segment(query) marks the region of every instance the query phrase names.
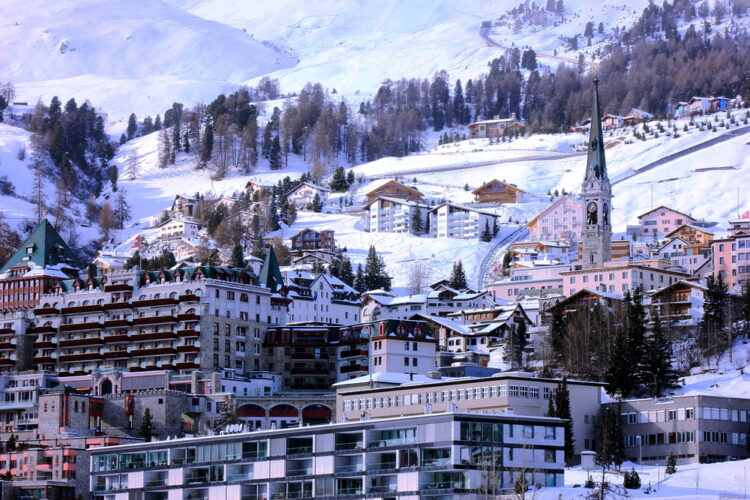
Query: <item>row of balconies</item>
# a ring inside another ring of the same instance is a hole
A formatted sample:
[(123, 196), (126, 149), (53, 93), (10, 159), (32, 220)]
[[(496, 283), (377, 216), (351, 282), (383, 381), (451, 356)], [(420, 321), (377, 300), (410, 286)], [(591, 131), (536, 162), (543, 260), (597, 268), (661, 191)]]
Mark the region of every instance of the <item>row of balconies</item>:
[[(148, 299), (136, 300), (128, 302), (124, 301), (120, 302), (109, 302), (101, 304), (93, 304), (70, 306), (59, 308), (53, 306), (41, 307), (34, 309), (35, 316), (42, 316), (62, 314), (78, 314), (120, 309), (129, 309), (143, 307), (151, 307), (169, 305), (174, 305), (180, 302), (197, 302), (201, 298), (193, 294), (183, 294), (176, 298), (172, 297), (167, 297), (155, 299)], [(125, 284), (115, 284), (111, 285), (105, 285), (104, 292), (111, 292), (132, 291), (133, 286)]]

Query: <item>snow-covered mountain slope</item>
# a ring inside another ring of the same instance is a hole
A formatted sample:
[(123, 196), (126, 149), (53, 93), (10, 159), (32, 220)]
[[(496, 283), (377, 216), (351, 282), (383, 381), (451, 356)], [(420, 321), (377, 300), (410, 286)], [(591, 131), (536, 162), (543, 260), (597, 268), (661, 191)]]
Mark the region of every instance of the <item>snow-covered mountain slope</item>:
[[(279, 79), (285, 91), (296, 91), (309, 81), (319, 81), (328, 87), (349, 93), (357, 91), (372, 92), (385, 78), (430, 77), (434, 72), (444, 69), (454, 78), (471, 78), (486, 70), (487, 62), (503, 54), (504, 50), (487, 46), (477, 33), (482, 22), (500, 17), (521, 2), (517, 0), (486, 2), (478, 0), (387, 0), (375, 2), (364, 0), (292, 0), (262, 3), (244, 8), (232, 0), (165, 0), (196, 15), (247, 30), (256, 37), (290, 49), (299, 57), (300, 62), (292, 68), (282, 69), (270, 75)], [(582, 34), (587, 21), (603, 22), (608, 31), (614, 26), (630, 25), (649, 2), (642, 0), (625, 3), (620, 0), (606, 0), (595, 3), (585, 0), (570, 0), (565, 2), (566, 10), (565, 21), (538, 31), (500, 29), (500, 39), (509, 46), (530, 46), (551, 52), (563, 45), (561, 37)]]
[(46, 102), (55, 94), (65, 101), (72, 96), (79, 100), (88, 99), (117, 120), (134, 111), (140, 116), (161, 113), (175, 100), (189, 105), (211, 99), (222, 91), (233, 90), (244, 80), (295, 64), (294, 59), (238, 29), (198, 17), (157, 0), (130, 0), (124, 3), (113, 0), (37, 1), (7, 0), (0, 3), (0, 16), (3, 35), (0, 39), (0, 67), (3, 81), (11, 80), (17, 87), (16, 100), (34, 103), (40, 98)]

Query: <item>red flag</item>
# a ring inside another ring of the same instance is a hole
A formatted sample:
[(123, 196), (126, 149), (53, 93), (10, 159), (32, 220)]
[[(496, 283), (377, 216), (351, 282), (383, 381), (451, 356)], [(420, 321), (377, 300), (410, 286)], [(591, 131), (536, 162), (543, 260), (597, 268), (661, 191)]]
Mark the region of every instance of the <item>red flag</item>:
[(750, 219), (750, 211), (747, 211), (743, 213), (741, 218), (744, 219)]
[(132, 248), (140, 248), (141, 244), (142, 235), (140, 234), (138, 235), (137, 235), (133, 244), (131, 247)]

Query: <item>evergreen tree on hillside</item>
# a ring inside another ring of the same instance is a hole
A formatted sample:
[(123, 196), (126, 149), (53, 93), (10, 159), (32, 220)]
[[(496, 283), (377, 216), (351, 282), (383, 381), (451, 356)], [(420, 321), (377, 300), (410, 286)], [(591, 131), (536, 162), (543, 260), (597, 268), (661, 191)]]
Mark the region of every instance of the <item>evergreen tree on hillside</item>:
[(128, 140), (132, 140), (135, 136), (137, 132), (138, 125), (137, 124), (136, 116), (133, 112), (129, 117), (127, 128), (127, 136)]
[(485, 225), (484, 229), (481, 234), (480, 238), (482, 242), (487, 242), (491, 241), (493, 236), (490, 230), (489, 221), (485, 219)]
[(214, 142), (214, 133), (213, 126), (209, 118), (207, 118), (206, 124), (204, 129), (202, 146), (201, 151), (201, 157), (200, 155), (201, 162), (206, 163), (210, 161), (212, 154)]
[(729, 344), (727, 340), (728, 334), (728, 288), (720, 273), (718, 279), (709, 276), (707, 280), (707, 289), (704, 294), (703, 317), (700, 322), (697, 340), (698, 345), (704, 355), (709, 356), (716, 355), (724, 351)]
[(279, 222), (279, 217), (277, 204), (275, 196), (271, 196), (267, 211), (268, 219), (267, 223), (268, 225), (269, 231), (275, 231), (280, 229)]
[(354, 279), (353, 284), (353, 288), (360, 293), (367, 291), (367, 287), (364, 274), (363, 268), (361, 263), (358, 264), (356, 273)]
[(353, 171), (351, 170), (350, 169), (347, 173), (346, 177), (347, 185), (350, 186), (354, 185), (355, 183), (355, 176)]
[(564, 316), (560, 307), (552, 307), (549, 336), (550, 347), (556, 360), (562, 361), (565, 356), (565, 345), (566, 329)]
[(512, 363), (517, 367), (523, 365), (523, 355), (527, 342), (527, 327), (525, 321), (523, 321), (513, 326), (509, 334), (510, 338), (510, 351)]
[(365, 290), (371, 290), (382, 289), (388, 291), (391, 289), (392, 278), (387, 273), (385, 264), (382, 258), (376, 251), (374, 246), (370, 246), (365, 264), (364, 273), (364, 280)]
[(232, 266), (240, 268), (245, 268), (246, 264), (244, 258), (244, 253), (241, 245), (234, 245), (232, 253)]
[(278, 170), (282, 168), (281, 147), (280, 142), (278, 136), (275, 136), (272, 141), (269, 156), (269, 167), (273, 170)]
[(679, 387), (678, 381), (679, 377), (672, 367), (673, 350), (671, 341), (664, 334), (658, 312), (654, 316), (651, 335), (646, 341), (641, 371), (641, 383), (648, 388), (651, 396), (658, 398), (663, 396), (664, 391)]
[(339, 166), (334, 171), (330, 185), (331, 190), (335, 192), (344, 192), (347, 190), (348, 186), (346, 175), (343, 167)]
[(468, 284), (466, 276), (464, 270), (463, 265), (461, 260), (454, 262), (451, 274), (448, 280), (448, 286), (456, 290), (463, 290), (468, 289)]

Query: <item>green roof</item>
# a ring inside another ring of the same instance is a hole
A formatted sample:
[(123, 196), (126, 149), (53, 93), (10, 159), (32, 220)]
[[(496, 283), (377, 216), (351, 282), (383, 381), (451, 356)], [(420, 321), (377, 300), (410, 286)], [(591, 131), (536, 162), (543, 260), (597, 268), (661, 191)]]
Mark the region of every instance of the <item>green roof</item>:
[(279, 265), (275, 252), (271, 245), (266, 255), (262, 266), (259, 278), (259, 285), (268, 288), (273, 292), (277, 292), (280, 287), (284, 284)]
[(66, 264), (72, 267), (79, 267), (73, 252), (48, 220), (44, 219), (28, 238), (4, 265), (0, 270), (0, 274), (6, 272), (11, 268), (28, 267), (31, 261), (38, 267), (54, 266), (60, 264)]

